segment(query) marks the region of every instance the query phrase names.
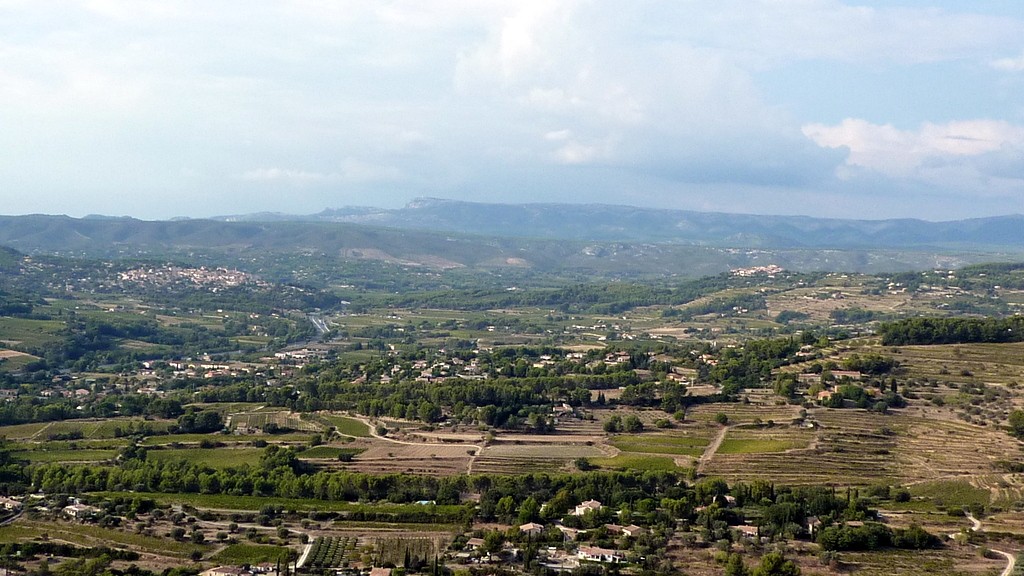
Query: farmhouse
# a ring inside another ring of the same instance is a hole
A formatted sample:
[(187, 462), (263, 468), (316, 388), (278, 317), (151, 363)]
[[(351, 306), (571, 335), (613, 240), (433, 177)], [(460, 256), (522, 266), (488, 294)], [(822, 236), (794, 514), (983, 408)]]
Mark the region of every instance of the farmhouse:
[(580, 560), (608, 563), (617, 563), (625, 561), (625, 555), (621, 551), (589, 546), (581, 546), (578, 551), (577, 555)]
[(576, 506), (571, 515), (580, 516), (584, 515), (587, 511), (599, 511), (602, 507), (601, 502), (594, 500), (588, 500)]
[(564, 541), (575, 541), (580, 534), (586, 533), (586, 530), (580, 530), (564, 526), (560, 524), (557, 524), (556, 527), (563, 535)]
[(531, 522), (526, 524), (519, 526), (520, 533), (525, 534), (531, 536), (535, 536), (539, 535), (543, 533), (544, 527), (543, 525)]
[(861, 372), (857, 371), (852, 371), (832, 370), (832, 376), (838, 380), (844, 378), (848, 378), (852, 380), (861, 380), (862, 376)]
[(740, 533), (741, 536), (747, 539), (752, 540), (756, 539), (759, 535), (759, 531), (758, 527), (754, 526), (746, 525), (737, 525), (735, 526), (731, 526), (730, 528)]
[(93, 518), (99, 514), (99, 509), (88, 505), (77, 503), (64, 507), (61, 512), (66, 516), (75, 519), (81, 520)]
[(645, 532), (643, 528), (635, 525), (623, 526), (612, 524), (606, 524), (605, 527), (608, 532), (612, 534), (621, 534), (630, 537), (636, 537)]

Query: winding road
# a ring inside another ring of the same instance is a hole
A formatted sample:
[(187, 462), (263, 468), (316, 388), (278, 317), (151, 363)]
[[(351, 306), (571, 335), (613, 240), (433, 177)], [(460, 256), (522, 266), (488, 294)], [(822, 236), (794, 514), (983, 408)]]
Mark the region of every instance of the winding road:
[[(1001, 572), (1000, 576), (1010, 576), (1013, 574), (1016, 564), (1016, 555), (1000, 550), (989, 548), (990, 551), (1004, 557), (1007, 561), (1007, 567)], [(976, 518), (971, 514), (967, 512), (966, 517), (973, 524), (969, 531), (976, 532), (982, 529), (982, 522)], [(950, 534), (951, 539), (958, 534)]]

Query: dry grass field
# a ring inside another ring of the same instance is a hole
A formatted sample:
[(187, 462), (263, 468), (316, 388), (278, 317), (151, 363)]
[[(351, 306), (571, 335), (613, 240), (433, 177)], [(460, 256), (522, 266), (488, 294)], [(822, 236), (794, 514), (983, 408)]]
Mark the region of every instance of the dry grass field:
[(907, 346), (880, 350), (887, 351), (900, 362), (905, 371), (918, 379), (926, 378), (941, 381), (968, 382), (983, 382), (987, 384), (1006, 385), (1024, 384), (1024, 343), (999, 344), (944, 345), (922, 346)]
[[(868, 485), (882, 483), (903, 484), (949, 478), (963, 478), (980, 485), (993, 485), (994, 497), (1009, 501), (1017, 492), (1017, 480), (1001, 474), (996, 462), (1020, 457), (1019, 443), (1001, 431), (947, 419), (925, 418), (900, 414), (880, 414), (861, 410), (816, 408), (808, 411), (808, 419), (818, 424), (814, 429), (791, 426), (730, 429), (725, 441), (704, 468), (705, 474), (732, 480), (763, 478), (786, 484)], [(1001, 479), (993, 482), (993, 474)]]

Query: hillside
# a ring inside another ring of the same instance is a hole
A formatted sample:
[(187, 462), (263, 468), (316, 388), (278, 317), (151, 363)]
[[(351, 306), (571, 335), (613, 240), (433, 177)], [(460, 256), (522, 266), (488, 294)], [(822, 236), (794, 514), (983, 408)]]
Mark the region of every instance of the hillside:
[[(733, 268), (773, 264), (800, 271), (838, 270), (860, 272), (888, 272), (912, 269), (953, 268), (972, 263), (1019, 259), (1024, 246), (1000, 251), (896, 248), (884, 249), (759, 248), (739, 239), (730, 247), (626, 239), (594, 241), (517, 237), (429, 231), (399, 227), (402, 223), (390, 222), (391, 228), (350, 222), (304, 221), (230, 221), (200, 220), (144, 221), (128, 218), (107, 219), (33, 215), (0, 217), (0, 244), (28, 253), (57, 253), (103, 257), (158, 257), (197, 253), (227, 254), (240, 258), (278, 254), (316, 255), (341, 260), (371, 260), (435, 270), (456, 269), (515, 269), (546, 273), (615, 276), (675, 275), (693, 277), (719, 273)], [(484, 228), (486, 220), (467, 214), (459, 221), (476, 223), (475, 228)], [(508, 230), (511, 212), (506, 220), (493, 224), (496, 231)], [(484, 205), (458, 204), (467, 211)], [(523, 230), (538, 229), (524, 220)], [(543, 218), (553, 218), (554, 212), (542, 211)], [(633, 229), (641, 225), (638, 215)]]

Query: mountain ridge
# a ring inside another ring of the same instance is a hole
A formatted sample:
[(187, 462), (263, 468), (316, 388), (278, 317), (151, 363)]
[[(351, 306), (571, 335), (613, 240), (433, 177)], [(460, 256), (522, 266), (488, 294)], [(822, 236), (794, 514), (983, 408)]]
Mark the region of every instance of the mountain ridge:
[(635, 241), (735, 247), (839, 249), (991, 249), (1024, 248), (1024, 214), (936, 222), (910, 218), (874, 220), (671, 210), (604, 204), (496, 204), (418, 197), (401, 208), (393, 209), (353, 206), (326, 209), (316, 214), (296, 215), (269, 213), (214, 217), (219, 221), (292, 221), (353, 223), (401, 228), (513, 237), (593, 241)]

